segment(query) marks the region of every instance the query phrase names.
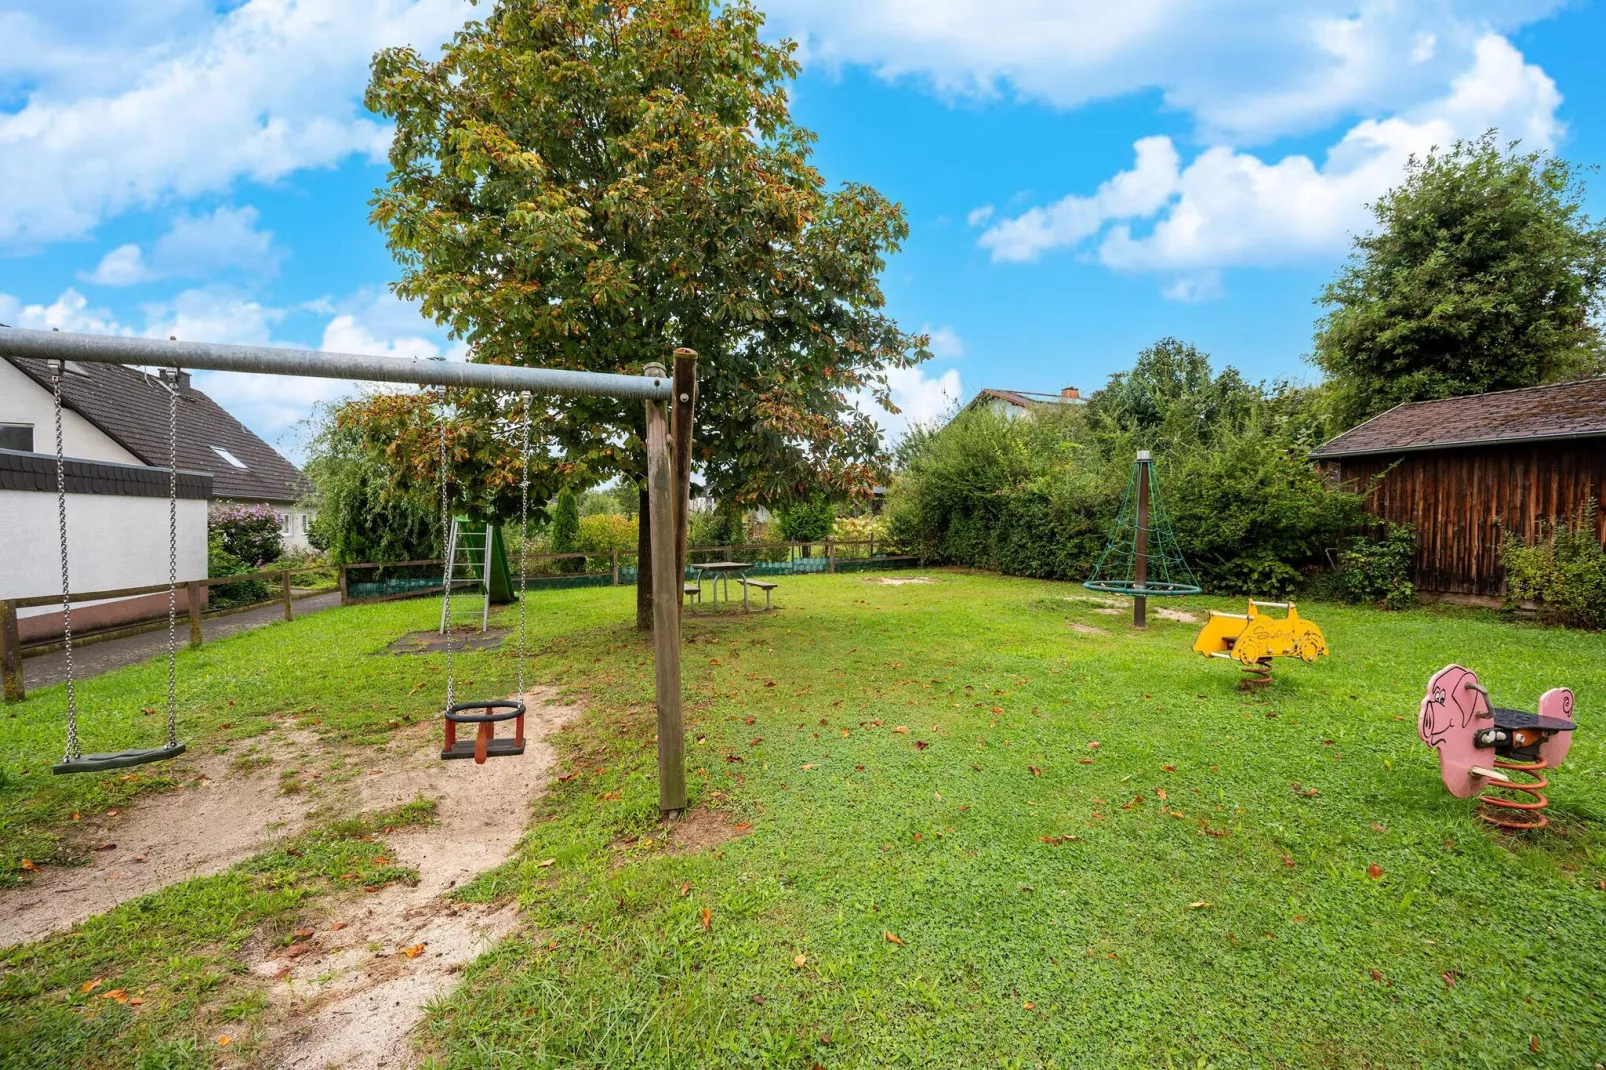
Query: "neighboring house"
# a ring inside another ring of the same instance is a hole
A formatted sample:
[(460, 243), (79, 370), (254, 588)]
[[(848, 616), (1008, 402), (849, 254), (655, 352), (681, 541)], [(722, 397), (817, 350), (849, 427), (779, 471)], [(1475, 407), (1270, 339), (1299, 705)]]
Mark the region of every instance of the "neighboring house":
[(985, 388), (967, 405), (966, 409), (985, 407), (1000, 415), (1010, 418), (1028, 415), (1037, 407), (1081, 404), (1085, 401), (1076, 387), (1066, 387), (1056, 394)]
[[(1383, 477), (1368, 499), (1368, 509), (1380, 518), (1413, 525), (1419, 536), (1415, 582), (1424, 591), (1494, 596), (1503, 593), (1505, 578), (1498, 551), (1509, 533), (1533, 540), (1554, 520), (1573, 521), (1606, 490), (1606, 377), (1579, 381), (1400, 405), (1325, 443), (1310, 455), (1340, 480), (1364, 491), (1376, 477)], [(1596, 515), (1597, 534), (1602, 536), (1603, 517)]]
[[(129, 366), (69, 363), (63, 383), (63, 434), (67, 471), (70, 586), (76, 591), (113, 590), (167, 582), (167, 537), (168, 393), (157, 379)], [(309, 487), (301, 472), (201, 392), (191, 387), (188, 375), (181, 377), (177, 432), (179, 478), (179, 581), (207, 577), (207, 501), (268, 505), (282, 516), (286, 548), (306, 547), (306, 531), (314, 514), (299, 503)], [(43, 360), (0, 358), (0, 515), (0, 597), (27, 597), (59, 591), (60, 575), (54, 476), (54, 409), (48, 368)], [(166, 612), (166, 595), (74, 607), (75, 629), (102, 628)], [(60, 610), (35, 609), (20, 615), (24, 642), (60, 630)]]

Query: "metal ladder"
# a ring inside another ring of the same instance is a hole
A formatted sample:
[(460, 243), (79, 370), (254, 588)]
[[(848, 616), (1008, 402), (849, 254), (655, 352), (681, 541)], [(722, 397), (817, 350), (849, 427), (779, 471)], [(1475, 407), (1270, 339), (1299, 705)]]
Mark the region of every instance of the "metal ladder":
[(459, 519), (454, 517), (449, 531), (447, 547), (447, 566), (444, 578), (450, 585), (452, 596), (451, 600), (443, 599), (440, 632), (446, 634), (449, 608), (453, 627), (467, 624), (477, 619), (479, 629), (483, 632), (488, 628), (491, 575), (490, 554), (494, 548), (490, 544), (495, 528), (491, 525), (484, 525), (481, 531), (461, 530)]

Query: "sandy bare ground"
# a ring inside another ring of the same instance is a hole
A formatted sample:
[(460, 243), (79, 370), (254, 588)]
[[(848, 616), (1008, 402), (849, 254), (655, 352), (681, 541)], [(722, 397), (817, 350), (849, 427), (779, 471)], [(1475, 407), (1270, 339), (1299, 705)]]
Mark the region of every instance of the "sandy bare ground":
[(1187, 623), (1199, 623), (1200, 617), (1192, 612), (1161, 607), (1154, 610), (1154, 614), (1159, 618)]
[(935, 581), (927, 577), (895, 578), (891, 577), (877, 577), (866, 581), (878, 585), (893, 586), (933, 584)]
[(312, 799), (280, 797), (272, 774), (233, 775), (228, 772), (226, 756), (209, 756), (180, 766), (187, 778), (184, 789), (143, 797), (124, 810), (95, 816), (77, 826), (74, 839), (91, 852), (87, 866), (43, 868), (26, 886), (0, 891), (0, 946), (31, 942), (68, 928), (125, 901), (187, 879), (216, 874), (260, 851), (261, 845), (299, 830)]
[(1069, 626), (1072, 631), (1077, 633), (1087, 635), (1105, 635), (1109, 634), (1107, 630), (1078, 622), (1072, 622)]
[(348, 906), (312, 936), (276, 951), (253, 968), (277, 981), (270, 993), (282, 1012), (267, 1064), (292, 1070), (366, 1070), (408, 1066), (415, 1060), (411, 1036), (429, 1002), (451, 991), (462, 968), (514, 928), (517, 910), (510, 904), (495, 909), (450, 903), (443, 894), (507, 860), (527, 825), (532, 804), (550, 780), (557, 756), (546, 738), (579, 714), (577, 709), (552, 703), (553, 693), (540, 689), (523, 696), (529, 710), (526, 754), (476, 765), (470, 761), (439, 762), (432, 746), (413, 746), (399, 763), (360, 783), (363, 810), (396, 805), (421, 795), (437, 800), (436, 825), (395, 831), (387, 837), (398, 862), (419, 871), (415, 886), (393, 885)]

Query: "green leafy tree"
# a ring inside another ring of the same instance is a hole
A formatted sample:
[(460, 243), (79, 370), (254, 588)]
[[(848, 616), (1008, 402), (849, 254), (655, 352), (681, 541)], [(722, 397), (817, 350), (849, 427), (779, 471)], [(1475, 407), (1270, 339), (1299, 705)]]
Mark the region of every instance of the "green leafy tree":
[[(574, 553), (580, 550), (580, 516), (577, 497), (572, 489), (565, 488), (558, 496), (553, 509), (550, 533), (550, 545), (553, 553)], [(582, 558), (558, 560), (557, 564), (558, 572), (583, 571), (585, 563)]]
[(1377, 228), (1356, 239), (1354, 257), (1318, 299), (1330, 309), (1316, 335), (1314, 361), (1328, 374), (1337, 393), (1337, 415), (1347, 426), (1403, 402), (1536, 385), (1602, 370), (1601, 301), (1606, 292), (1606, 228), (1583, 214), (1584, 189), (1580, 168), (1544, 153), (1517, 153), (1514, 144), (1503, 149), (1492, 134), (1409, 161), (1404, 182), (1371, 205)]
[(827, 538), (830, 534), (835, 517), (835, 511), (831, 503), (822, 496), (815, 496), (789, 505), (779, 511), (775, 517), (778, 530), (785, 541), (804, 543), (804, 556), (811, 556), (813, 542)]
[[(792, 42), (761, 39), (762, 17), (747, 0), (714, 5), (707, 0), (499, 0), (485, 19), (468, 24), (433, 62), (408, 47), (376, 55), (366, 103), (395, 124), (389, 180), (373, 201), (373, 213), (403, 271), (396, 290), (473, 347), (477, 361), (631, 373), (685, 345), (702, 355), (694, 452), (707, 493), (721, 500), (769, 504), (824, 485), (836, 494), (866, 494), (884, 471), (878, 430), (852, 403), (862, 391), (893, 412), (886, 372), (926, 359), (925, 339), (905, 333), (884, 313), (879, 274), (908, 233), (902, 209), (861, 183), (830, 191), (809, 160), (814, 137), (790, 117), (786, 85), (799, 71)], [(551, 400), (537, 414), (540, 431), (586, 484), (617, 476), (640, 487), (645, 469), (642, 404), (602, 398)], [(637, 624), (650, 625), (650, 557), (642, 552)]]

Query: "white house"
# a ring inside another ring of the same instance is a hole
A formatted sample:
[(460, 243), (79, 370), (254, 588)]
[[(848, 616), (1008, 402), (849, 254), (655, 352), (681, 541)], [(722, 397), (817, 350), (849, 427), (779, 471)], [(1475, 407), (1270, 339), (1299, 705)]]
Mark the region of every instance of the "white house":
[[(76, 591), (112, 590), (166, 583), (168, 576), (168, 391), (157, 379), (129, 366), (69, 363), (62, 390), (71, 588)], [(308, 487), (301, 472), (190, 383), (187, 375), (181, 377), (178, 419), (178, 578), (182, 582), (207, 576), (207, 515), (209, 502), (265, 503), (281, 515), (286, 548), (304, 547), (313, 512), (299, 504)], [(42, 359), (0, 358), (0, 597), (21, 598), (60, 592), (60, 575), (54, 458), (54, 407), (48, 368)], [(75, 632), (105, 628), (166, 613), (166, 595), (74, 605)], [(18, 613), (23, 642), (61, 633), (61, 611), (36, 607)]]
[(1035, 408), (1065, 405), (1079, 405), (1085, 402), (1077, 387), (1065, 387), (1057, 394), (987, 388), (982, 389), (966, 408), (985, 407), (1000, 415), (1011, 419), (1030, 414)]

